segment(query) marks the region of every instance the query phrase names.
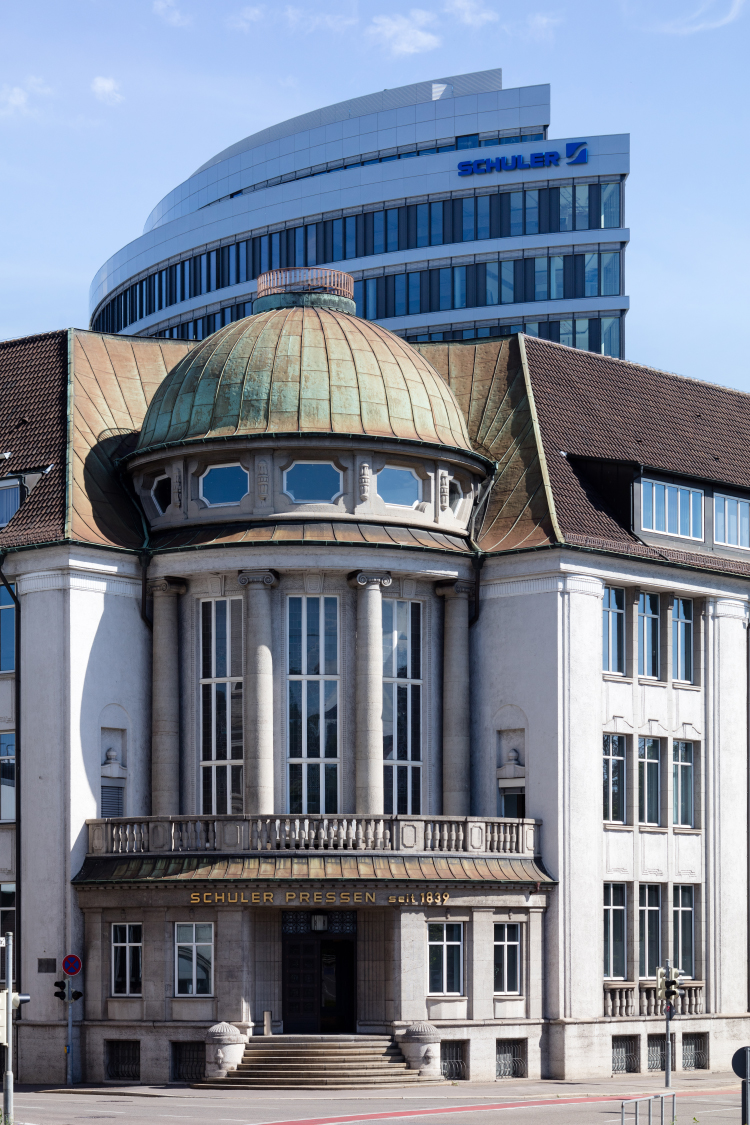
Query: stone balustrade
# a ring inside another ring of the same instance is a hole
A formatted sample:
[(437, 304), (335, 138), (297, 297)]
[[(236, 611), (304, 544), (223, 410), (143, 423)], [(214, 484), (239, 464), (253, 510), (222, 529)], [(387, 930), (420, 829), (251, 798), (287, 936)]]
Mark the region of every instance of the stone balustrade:
[[(679, 1016), (704, 1014), (704, 982), (692, 981), (680, 981), (680, 989), (685, 994), (675, 998), (674, 1005), (675, 1015)], [(641, 982), (639, 987), (640, 995), (640, 1016), (657, 1016), (662, 1017), (664, 1013), (664, 1001), (657, 998), (655, 984), (648, 982)]]
[(453, 817), (367, 816), (163, 816), (88, 820), (89, 850), (91, 855), (202, 852), (264, 852), (344, 850), (419, 853), (446, 853), (533, 856), (540, 855), (540, 822), (528, 819)]
[(635, 996), (636, 988), (635, 984), (617, 980), (617, 981), (604, 981), (604, 1016), (610, 1018), (617, 1018), (636, 1017), (636, 1007)]

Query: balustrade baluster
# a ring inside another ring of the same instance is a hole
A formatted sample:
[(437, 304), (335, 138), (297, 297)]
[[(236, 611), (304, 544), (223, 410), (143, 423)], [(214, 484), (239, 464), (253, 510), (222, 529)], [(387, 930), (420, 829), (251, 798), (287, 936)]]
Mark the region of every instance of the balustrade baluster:
[(374, 832), (372, 820), (368, 819), (366, 822), (366, 842), (365, 844), (366, 850), (373, 850), (374, 842)]
[(456, 850), (462, 851), (466, 850), (466, 835), (463, 822), (457, 825), (456, 842), (457, 846)]
[(392, 844), (391, 823), (389, 820), (384, 827), (383, 844), (384, 850), (392, 851)]
[(374, 844), (374, 848), (377, 850), (382, 850), (383, 846), (383, 821), (379, 818), (375, 823)]

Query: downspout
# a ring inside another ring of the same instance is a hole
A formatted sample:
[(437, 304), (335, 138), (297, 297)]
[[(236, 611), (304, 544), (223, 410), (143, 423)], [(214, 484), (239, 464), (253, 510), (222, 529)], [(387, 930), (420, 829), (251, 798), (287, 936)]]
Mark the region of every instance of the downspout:
[(20, 750), (21, 746), (21, 606), (15, 591), (8, 581), (2, 569), (7, 554), (3, 551), (0, 555), (0, 580), (11, 598), (15, 607), (14, 635), (15, 749), (15, 940), (16, 956), (15, 975), (17, 991), (21, 992), (21, 958), (22, 944), (20, 939), (21, 929), (21, 790)]
[(486, 556), (474, 538), (475, 529), (479, 515), (490, 496), (498, 470), (498, 462), (495, 462), (492, 476), (486, 484), (484, 493), (478, 498), (469, 523), (469, 543), (472, 550), (472, 566), (474, 570), (474, 605), (469, 621), (469, 627), (473, 626), (478, 619), (480, 610), (480, 582), (481, 572)]

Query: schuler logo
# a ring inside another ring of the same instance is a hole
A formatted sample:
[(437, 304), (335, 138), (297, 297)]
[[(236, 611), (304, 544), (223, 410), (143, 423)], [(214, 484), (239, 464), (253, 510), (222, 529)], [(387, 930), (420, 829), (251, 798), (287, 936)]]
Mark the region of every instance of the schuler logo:
[[(523, 155), (515, 155), (458, 162), (458, 176), (466, 176), (474, 174), (484, 174), (492, 172), (506, 172), (521, 169), (541, 168), (559, 166), (560, 154), (556, 151), (530, 153), (528, 162), (525, 161)], [(578, 165), (587, 163), (588, 157), (587, 141), (566, 142), (566, 158), (567, 165)]]

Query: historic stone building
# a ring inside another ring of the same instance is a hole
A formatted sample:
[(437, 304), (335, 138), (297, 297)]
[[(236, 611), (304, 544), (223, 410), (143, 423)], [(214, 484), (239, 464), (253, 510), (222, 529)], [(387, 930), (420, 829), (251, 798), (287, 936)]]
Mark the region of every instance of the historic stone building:
[(681, 963), (686, 982), (674, 1027), (676, 1068), (723, 1068), (748, 1029), (747, 759), (750, 458), (740, 437), (748, 396), (528, 336), (412, 345), (353, 313), (346, 276), (326, 271), (294, 290), (266, 281), (253, 313), (198, 343), (66, 331), (0, 344), (1, 517), (0, 693), (3, 794), (0, 857), (5, 927), (16, 904), (21, 986), (33, 996), (18, 1023), (19, 1079), (62, 1080), (67, 1015), (52, 986), (67, 952), (83, 957), (83, 999), (74, 1006), (76, 1077), (161, 1082), (195, 1076), (209, 1027), (228, 1022), (230, 1042), (264, 1034), (403, 1036), (426, 1022), (446, 1073), (481, 1081), (511, 1075), (577, 1077), (662, 1066), (665, 1045), (654, 971), (666, 956)]

